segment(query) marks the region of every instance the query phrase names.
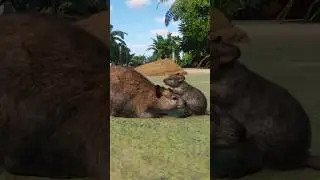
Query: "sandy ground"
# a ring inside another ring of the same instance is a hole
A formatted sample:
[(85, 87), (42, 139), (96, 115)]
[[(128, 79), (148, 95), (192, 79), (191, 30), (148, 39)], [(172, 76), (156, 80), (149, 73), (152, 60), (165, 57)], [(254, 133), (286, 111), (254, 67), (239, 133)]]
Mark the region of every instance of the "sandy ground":
[(198, 74), (210, 74), (210, 69), (205, 69), (191, 68), (183, 68), (183, 70), (187, 72), (189, 74), (197, 75)]

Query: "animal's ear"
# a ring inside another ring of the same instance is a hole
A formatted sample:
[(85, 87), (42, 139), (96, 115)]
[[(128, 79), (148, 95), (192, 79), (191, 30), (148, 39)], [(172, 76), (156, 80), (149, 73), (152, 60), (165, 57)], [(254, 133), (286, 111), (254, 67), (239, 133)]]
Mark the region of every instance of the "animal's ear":
[(157, 98), (160, 98), (162, 95), (162, 87), (159, 85), (155, 85), (155, 93)]
[(216, 58), (220, 65), (221, 64), (227, 64), (232, 63), (236, 61), (240, 58), (241, 54), (241, 52), (239, 48), (237, 46), (230, 43), (224, 43), (221, 36), (216, 39), (217, 40), (211, 41), (210, 47), (214, 57), (213, 57), (215, 60)]

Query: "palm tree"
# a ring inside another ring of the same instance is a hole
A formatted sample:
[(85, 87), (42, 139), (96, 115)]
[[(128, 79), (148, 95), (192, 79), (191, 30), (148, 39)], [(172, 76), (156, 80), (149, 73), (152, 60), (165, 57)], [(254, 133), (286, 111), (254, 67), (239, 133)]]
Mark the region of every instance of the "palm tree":
[(172, 33), (168, 33), (167, 35), (167, 39), (169, 46), (169, 47), (171, 51), (171, 55), (172, 55), (176, 56), (174, 57), (171, 56), (172, 59), (176, 61), (176, 58), (179, 59), (179, 54), (181, 47), (180, 49), (181, 38), (178, 36), (173, 36)]
[(127, 33), (119, 30), (113, 30), (113, 25), (110, 25), (110, 37), (111, 43), (115, 43), (119, 44), (126, 45), (125, 41), (124, 40), (124, 36), (128, 34)]
[[(217, 8), (223, 12), (229, 18), (236, 14), (239, 11), (245, 8), (252, 7), (256, 7), (261, 4), (269, 0), (210, 0), (210, 6)], [(181, 17), (181, 13), (183, 13), (179, 8), (179, 4), (183, 2), (188, 0), (175, 0), (174, 2), (166, 13), (165, 16), (165, 25), (168, 26), (172, 20), (176, 21), (177, 20)], [(210, 7), (205, 4), (202, 5), (204, 6), (198, 6), (197, 9), (197, 13), (198, 11), (200, 16), (208, 16)], [(161, 3), (165, 3), (169, 1), (170, 0), (158, 0), (158, 5)]]
[(7, 5), (10, 4), (16, 12), (31, 11), (38, 11), (42, 13), (50, 14), (54, 14), (58, 16), (61, 16), (70, 20), (77, 20), (99, 12), (106, 9), (105, 0), (0, 0), (0, 5), (6, 3)]
[(179, 57), (180, 45), (180, 43), (181, 39), (177, 36), (173, 36), (172, 33), (168, 33), (166, 37), (160, 35), (156, 35), (156, 38), (152, 38), (153, 43), (151, 44), (147, 50), (147, 51), (152, 50), (153, 50), (153, 56), (157, 58), (163, 56), (167, 58), (173, 58), (173, 54), (175, 57)]
[(169, 52), (167, 51), (169, 51), (166, 40), (163, 36), (157, 34), (156, 37), (157, 38), (152, 38), (152, 43), (149, 47), (148, 49), (147, 47), (147, 51), (153, 50), (153, 54), (157, 57), (166, 56), (164, 57), (169, 57)]
[(125, 35), (127, 35), (128, 34), (124, 32), (119, 30), (113, 30), (113, 26), (111, 24), (110, 26), (110, 53), (111, 61), (116, 64), (123, 64), (124, 62), (124, 60), (126, 60), (124, 56), (127, 56), (122, 54), (128, 50), (127, 46), (124, 40)]

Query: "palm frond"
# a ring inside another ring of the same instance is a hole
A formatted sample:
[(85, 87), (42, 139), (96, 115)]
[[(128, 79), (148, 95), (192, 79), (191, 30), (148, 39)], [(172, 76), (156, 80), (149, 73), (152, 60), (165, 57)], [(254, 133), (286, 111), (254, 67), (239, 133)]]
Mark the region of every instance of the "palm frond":
[(179, 17), (178, 12), (177, 5), (178, 1), (175, 1), (171, 6), (167, 12), (166, 11), (165, 18), (165, 25), (168, 26), (172, 20), (174, 20), (178, 19), (178, 15)]

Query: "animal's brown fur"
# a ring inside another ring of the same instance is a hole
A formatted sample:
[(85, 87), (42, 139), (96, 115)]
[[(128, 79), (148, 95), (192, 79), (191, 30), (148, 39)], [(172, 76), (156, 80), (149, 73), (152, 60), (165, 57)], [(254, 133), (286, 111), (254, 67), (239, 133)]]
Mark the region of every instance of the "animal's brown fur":
[(154, 117), (159, 116), (158, 112), (162, 110), (171, 110), (183, 107), (184, 103), (182, 99), (168, 90), (158, 85), (155, 85), (145, 77), (130, 67), (116, 66), (111, 66), (110, 69), (110, 102), (111, 114), (114, 116), (128, 116), (122, 114), (129, 114), (123, 112), (123, 107), (125, 107), (126, 111), (132, 109), (133, 113), (132, 117)]
[(105, 101), (108, 79), (105, 60), (108, 56), (108, 49), (100, 40), (81, 29), (53, 17), (36, 14), (14, 14), (0, 16), (0, 106), (1, 110), (0, 123), (0, 165), (5, 167), (12, 174), (52, 177), (90, 177), (98, 179), (105, 179), (110, 176), (105, 172), (108, 166), (107, 144), (108, 140), (106, 117), (108, 113)]

